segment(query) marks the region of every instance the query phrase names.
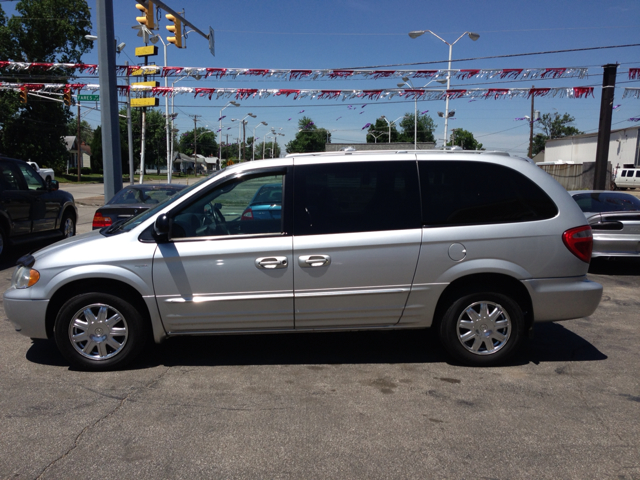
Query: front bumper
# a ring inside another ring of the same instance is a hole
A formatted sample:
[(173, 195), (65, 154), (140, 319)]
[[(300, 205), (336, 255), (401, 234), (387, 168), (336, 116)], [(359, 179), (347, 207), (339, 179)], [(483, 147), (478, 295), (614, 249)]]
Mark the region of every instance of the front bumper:
[(528, 290), (531, 297), (535, 322), (544, 322), (566, 320), (587, 317), (595, 311), (601, 300), (603, 289), (602, 285), (587, 279), (586, 275), (578, 277), (526, 280), (522, 282)]
[(18, 332), (30, 338), (40, 338), (44, 339), (48, 338), (46, 330), (46, 312), (49, 300), (29, 300), (12, 298), (11, 293), (11, 289), (4, 294), (4, 306), (5, 312), (9, 320)]

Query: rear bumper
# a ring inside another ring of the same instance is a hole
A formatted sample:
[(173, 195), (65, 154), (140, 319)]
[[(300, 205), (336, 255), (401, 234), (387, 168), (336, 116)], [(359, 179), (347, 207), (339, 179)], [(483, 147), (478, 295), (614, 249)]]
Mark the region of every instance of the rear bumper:
[(611, 235), (593, 234), (593, 248), (592, 257), (611, 256), (636, 257), (640, 257), (640, 234), (635, 235)]
[(592, 314), (598, 306), (602, 296), (603, 286), (587, 279), (586, 275), (578, 277), (526, 280), (522, 282), (529, 292), (532, 301), (534, 318), (534, 322), (544, 322), (565, 320), (586, 317)]

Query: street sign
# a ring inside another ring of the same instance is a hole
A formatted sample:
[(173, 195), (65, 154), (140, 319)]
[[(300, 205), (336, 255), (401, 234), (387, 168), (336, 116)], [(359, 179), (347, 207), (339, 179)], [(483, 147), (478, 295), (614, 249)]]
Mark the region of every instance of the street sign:
[(77, 101), (99, 101), (99, 95), (77, 95)]
[(159, 86), (159, 82), (157, 81), (149, 81), (145, 82), (134, 82), (130, 85), (135, 86), (142, 86), (153, 87), (157, 87)]

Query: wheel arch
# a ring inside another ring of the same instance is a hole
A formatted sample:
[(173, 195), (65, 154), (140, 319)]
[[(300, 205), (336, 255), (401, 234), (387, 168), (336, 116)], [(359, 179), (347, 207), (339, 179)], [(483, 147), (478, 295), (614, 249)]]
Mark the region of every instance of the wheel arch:
[(47, 307), (45, 323), (47, 336), (49, 338), (53, 338), (54, 325), (58, 314), (63, 305), (71, 298), (78, 295), (95, 292), (115, 295), (129, 302), (139, 311), (147, 325), (150, 332), (153, 332), (153, 325), (148, 307), (142, 296), (138, 290), (128, 284), (117, 280), (105, 278), (94, 278), (92, 279), (84, 279), (73, 281), (62, 286), (53, 294)]
[(525, 329), (529, 329), (533, 323), (534, 315), (531, 297), (526, 287), (517, 279), (508, 275), (499, 273), (479, 273), (468, 275), (457, 279), (450, 283), (440, 296), (436, 306), (432, 327), (438, 327), (445, 312), (450, 305), (461, 296), (472, 293), (492, 291), (495, 293), (501, 293), (510, 296), (522, 309), (525, 320)]

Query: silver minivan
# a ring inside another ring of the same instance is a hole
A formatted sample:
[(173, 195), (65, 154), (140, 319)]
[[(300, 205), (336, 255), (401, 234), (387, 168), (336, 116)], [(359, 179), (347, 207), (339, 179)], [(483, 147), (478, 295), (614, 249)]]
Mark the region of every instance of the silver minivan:
[(587, 279), (592, 243), (591, 229), (578, 206), (559, 184), (532, 163), (503, 154), (450, 151), (298, 153), (284, 158), (243, 163), (221, 170), (138, 216), (103, 229), (62, 241), (20, 259), (9, 288), (4, 295), (4, 309), (18, 332), (33, 338), (54, 338), (59, 349), (73, 366), (94, 371), (123, 367), (142, 351), (148, 338), (160, 342), (169, 337), (188, 335), (433, 328), (454, 360), (468, 365), (495, 365), (514, 353), (534, 323), (586, 317), (598, 307), (603, 287)]

